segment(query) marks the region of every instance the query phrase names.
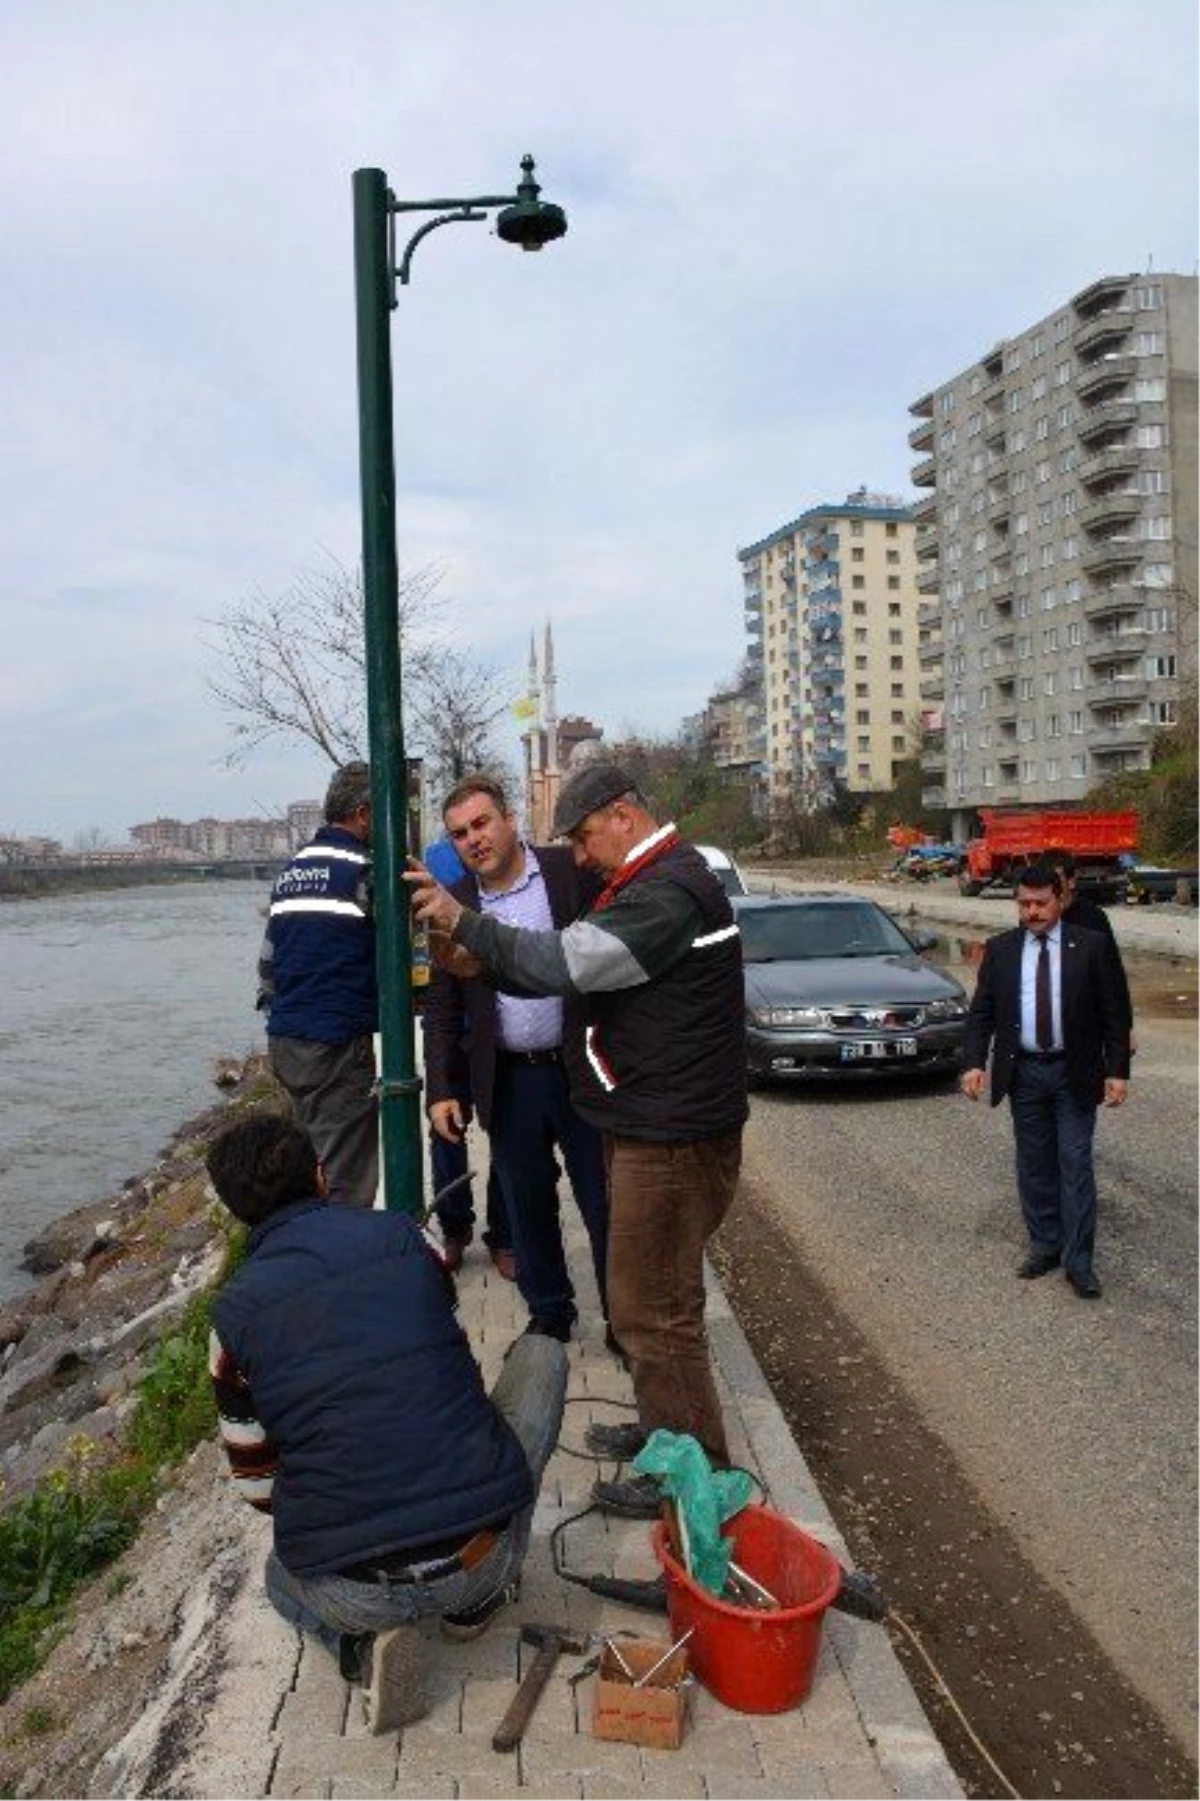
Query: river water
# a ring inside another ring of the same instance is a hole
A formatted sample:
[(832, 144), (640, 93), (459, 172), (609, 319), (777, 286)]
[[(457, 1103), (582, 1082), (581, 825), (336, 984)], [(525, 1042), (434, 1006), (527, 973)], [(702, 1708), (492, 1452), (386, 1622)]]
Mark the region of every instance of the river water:
[(41, 1226), (77, 1206), (117, 1191), (125, 1178), (143, 1172), (180, 1124), (219, 1098), (212, 1081), (214, 1058), (264, 1047), (261, 1016), (254, 1011), (255, 969), (269, 887), (260, 881), (216, 881), (42, 898), (0, 905), (0, 1296), (15, 1293), (30, 1280), (19, 1268), (23, 1245)]

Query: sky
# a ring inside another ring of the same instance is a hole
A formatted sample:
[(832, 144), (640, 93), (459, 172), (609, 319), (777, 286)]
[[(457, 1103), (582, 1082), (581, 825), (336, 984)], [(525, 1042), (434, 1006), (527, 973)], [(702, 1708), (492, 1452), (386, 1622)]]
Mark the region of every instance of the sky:
[(197, 0), (183, 8), (157, 0), (7, 0), (0, 13), (0, 833), (109, 836), (156, 815), (247, 817), (323, 791), (329, 766), (299, 746), (230, 769), (231, 723), (211, 694), (213, 618), (253, 593), (281, 594), (307, 572), (360, 558), (351, 173), (378, 166), (403, 200), (511, 192), (531, 151), (547, 198), (567, 208), (569, 235), (537, 257), (504, 246), (486, 225), (447, 226), (422, 244), (392, 320), (400, 569), (439, 565), (445, 622), (454, 642), (522, 690), (531, 632), (554, 624), (560, 712), (584, 712), (607, 732), (670, 733), (734, 672), (745, 649), (737, 548), (862, 485), (911, 498), (908, 404), (1106, 272), (1197, 270), (1196, 13), (1192, 0), (1155, 0), (1134, 18), (1118, 0), (737, 0), (389, 0)]

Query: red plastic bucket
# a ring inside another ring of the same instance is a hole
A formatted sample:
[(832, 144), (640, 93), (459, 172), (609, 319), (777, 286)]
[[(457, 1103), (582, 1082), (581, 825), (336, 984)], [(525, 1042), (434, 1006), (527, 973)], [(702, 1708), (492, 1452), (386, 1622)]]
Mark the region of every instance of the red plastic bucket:
[(750, 1504), (723, 1526), (722, 1534), (732, 1541), (734, 1561), (781, 1602), (779, 1610), (761, 1611), (731, 1606), (697, 1584), (672, 1555), (663, 1523), (654, 1528), (654, 1549), (664, 1571), (673, 1640), (691, 1630), (688, 1648), (692, 1669), (712, 1694), (727, 1706), (747, 1713), (775, 1713), (796, 1706), (808, 1694), (819, 1651), (822, 1617), (838, 1592), (841, 1574), (838, 1560), (828, 1549), (770, 1507)]

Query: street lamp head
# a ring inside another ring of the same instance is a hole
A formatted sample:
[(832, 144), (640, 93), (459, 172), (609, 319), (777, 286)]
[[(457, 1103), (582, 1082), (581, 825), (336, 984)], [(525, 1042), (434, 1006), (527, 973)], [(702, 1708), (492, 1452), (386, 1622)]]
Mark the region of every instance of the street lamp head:
[(498, 214), (496, 229), (501, 240), (519, 245), (526, 252), (539, 252), (545, 244), (566, 235), (567, 227), (566, 214), (560, 206), (539, 200), (540, 186), (534, 178), (534, 158), (527, 154), (522, 160), (523, 180), (518, 184), (516, 201)]

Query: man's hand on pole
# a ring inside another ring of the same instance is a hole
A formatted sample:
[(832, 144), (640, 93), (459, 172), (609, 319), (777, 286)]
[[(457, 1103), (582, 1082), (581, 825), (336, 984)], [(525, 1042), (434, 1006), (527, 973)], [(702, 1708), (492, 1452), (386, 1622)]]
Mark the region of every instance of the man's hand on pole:
[(414, 918), (419, 923), (428, 927), (431, 933), (451, 938), (464, 909), (416, 858), (410, 857), (403, 878), (410, 890)]

